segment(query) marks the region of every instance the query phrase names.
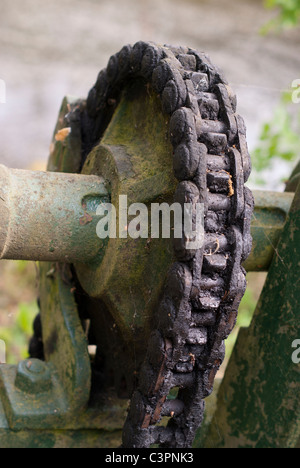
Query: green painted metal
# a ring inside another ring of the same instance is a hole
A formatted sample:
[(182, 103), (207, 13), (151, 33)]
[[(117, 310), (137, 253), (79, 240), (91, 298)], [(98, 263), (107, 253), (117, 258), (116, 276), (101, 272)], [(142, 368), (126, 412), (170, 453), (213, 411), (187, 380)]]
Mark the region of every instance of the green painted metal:
[(266, 191), (254, 191), (255, 208), (252, 219), (251, 226), (251, 234), (253, 238), (253, 247), (250, 255), (244, 265), (246, 271), (268, 271), (274, 255), (282, 230), (284, 226), (294, 197), (294, 193), (286, 193)]
[(218, 394), (217, 408), (211, 423), (206, 431), (199, 434), (196, 445), (212, 448), (293, 448), (299, 446), (300, 436), (300, 365), (292, 361), (292, 343), (300, 337), (299, 319), (300, 301), (300, 279), (299, 275), (300, 257), (300, 186), (299, 184), (273, 259), (264, 288), (253, 319), (250, 328), (241, 330)]
[[(121, 441), (121, 431), (126, 417), (127, 401), (118, 399), (112, 392), (101, 399), (101, 404), (91, 401), (91, 358), (88, 351), (86, 336), (79, 317), (77, 304), (74, 297), (74, 288), (69, 283), (70, 275), (69, 266), (53, 262), (44, 262), (40, 264), (39, 298), (40, 298), (46, 366), (51, 372), (51, 385), (47, 392), (28, 393), (25, 386), (22, 390), (15, 385), (18, 371), (19, 366), (0, 365), (0, 448), (52, 448), (56, 447), (87, 448), (119, 447)], [(80, 123), (78, 118), (67, 124), (65, 117), (71, 109), (79, 109), (85, 102), (67, 96), (63, 101), (54, 133), (47, 171), (70, 173), (80, 173), (81, 151), (81, 140)], [(63, 132), (70, 124), (72, 131)], [(64, 138), (56, 138), (60, 134)]]
[[(78, 427), (75, 429), (58, 428), (55, 426), (50, 429), (32, 429), (27, 426), (18, 431), (13, 430), (9, 427), (1, 401), (0, 402), (0, 448), (114, 448), (120, 446), (122, 437), (121, 432), (123, 421), (119, 418), (120, 410), (118, 405), (113, 412), (113, 407), (105, 411), (105, 407), (100, 414), (96, 415), (97, 421), (101, 420), (101, 425), (104, 429), (95, 428), (94, 418), (95, 414), (87, 415), (78, 415)], [(84, 422), (80, 428), (80, 421)]]
[[(73, 96), (68, 95), (63, 99), (50, 147), (50, 154), (47, 167), (47, 170), (51, 172), (80, 173), (82, 156), (81, 152), (82, 148), (81, 133), (81, 118), (80, 114), (82, 107), (86, 106), (86, 101)], [(70, 114), (72, 111), (72, 120), (70, 121), (66, 116)]]
[(39, 261), (57, 261), (71, 263), (75, 261), (86, 262), (98, 261), (103, 257), (104, 244), (96, 235), (96, 226), (99, 218), (96, 214), (97, 208), (101, 203), (110, 201), (103, 178), (95, 176), (87, 176), (76, 174), (9, 169), (0, 165), (1, 194), (0, 199), (0, 217), (5, 220), (1, 225), (0, 248), (0, 258)]
[[(172, 148), (168, 137), (169, 119), (162, 114), (160, 100), (154, 92), (145, 87), (142, 81), (127, 87), (101, 142), (89, 155), (82, 172), (86, 174), (102, 175), (111, 194), (111, 201), (119, 214), (119, 195), (127, 195), (128, 206), (135, 202), (144, 203), (147, 207), (152, 202), (172, 204), (176, 186), (176, 182), (172, 168)], [(118, 235), (116, 239), (109, 239), (101, 265), (86, 265), (75, 263), (76, 272), (81, 285), (90, 296), (102, 300), (105, 304), (119, 329), (128, 348), (139, 357), (144, 347), (150, 328), (151, 312), (155, 306), (162, 289), (167, 270), (174, 260), (172, 239), (144, 239), (120, 238)], [(122, 222), (117, 216), (117, 225), (126, 233), (127, 226), (122, 226)], [(134, 358), (133, 353), (130, 359)]]
[(51, 390), (53, 385), (50, 369), (48, 365), (42, 361), (37, 359), (27, 359), (20, 362), (17, 367), (16, 376), (14, 380), (14, 384), (17, 389), (26, 394), (36, 394), (47, 393)]
[(126, 416), (127, 401), (121, 401), (111, 394), (100, 407), (90, 405), (91, 374), (90, 359), (88, 351), (86, 337), (79, 319), (77, 308), (71, 288), (65, 283), (67, 271), (63, 273), (64, 281), (59, 269), (52, 269), (51, 275), (47, 275), (50, 264), (45, 263), (41, 265), (41, 282), (40, 288), (41, 312), (44, 330), (46, 362), (28, 359), (22, 362), (18, 366), (0, 365), (0, 448), (15, 446), (32, 447), (74, 446), (101, 447), (107, 444), (120, 443), (120, 432)]
[[(72, 294), (60, 278), (49, 277), (45, 275), (40, 287), (41, 297), (41, 305), (44, 329), (46, 363), (40, 365), (45, 368), (41, 381), (35, 385), (24, 382), (24, 368), (27, 363), (22, 363), (18, 366), (12, 366), (4, 365), (0, 366), (0, 384), (2, 401), (9, 425), (12, 429), (19, 430), (25, 427), (37, 429), (53, 427), (53, 425), (63, 425), (67, 423), (69, 415), (73, 416), (75, 412), (85, 407), (89, 398), (90, 382), (90, 366), (86, 340), (78, 316), (75, 302)], [(48, 383), (50, 373), (51, 381), (48, 386), (43, 385)], [(43, 392), (39, 392), (42, 384)], [(45, 268), (45, 264), (40, 268)], [(36, 367), (36, 363), (31, 363)], [(63, 365), (62, 356), (64, 356)]]
[(287, 181), (285, 191), (288, 192), (295, 192), (300, 182), (300, 160), (297, 165), (295, 167), (291, 175), (289, 180)]

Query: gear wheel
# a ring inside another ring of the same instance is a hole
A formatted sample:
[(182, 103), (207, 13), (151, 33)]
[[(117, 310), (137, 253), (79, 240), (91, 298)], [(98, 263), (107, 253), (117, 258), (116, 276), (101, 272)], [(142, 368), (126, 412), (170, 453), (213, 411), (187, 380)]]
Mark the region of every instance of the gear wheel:
[[(178, 183), (173, 200), (182, 204), (189, 202), (195, 207), (200, 203), (204, 205), (204, 245), (200, 248), (189, 250), (185, 238), (174, 240), (175, 261), (167, 273), (163, 292), (158, 306), (153, 312), (153, 329), (147, 344), (147, 348), (131, 398), (131, 402), (123, 433), (123, 447), (142, 448), (157, 444), (163, 447), (191, 447), (196, 431), (201, 424), (204, 412), (204, 400), (212, 391), (215, 376), (223, 361), (225, 350), (224, 341), (235, 326), (239, 305), (246, 288), (245, 270), (241, 266), (250, 253), (252, 245), (250, 225), (254, 202), (251, 191), (244, 185), (252, 169), (246, 141), (246, 130), (243, 120), (236, 112), (236, 98), (220, 70), (214, 66), (206, 55), (185, 47), (160, 46), (152, 43), (139, 42), (133, 46), (126, 46), (118, 53), (110, 58), (107, 68), (100, 72), (95, 86), (91, 89), (85, 107), (80, 111), (82, 142), (82, 167), (93, 148), (97, 146), (111, 121), (123, 90), (128, 84), (138, 80), (150, 87), (161, 99), (161, 112), (170, 119), (169, 137), (173, 147), (173, 171)], [(170, 392), (176, 390), (176, 398), (169, 399)], [(158, 425), (165, 416), (169, 421), (164, 425)], [(67, 118), (72, 119), (72, 111)]]

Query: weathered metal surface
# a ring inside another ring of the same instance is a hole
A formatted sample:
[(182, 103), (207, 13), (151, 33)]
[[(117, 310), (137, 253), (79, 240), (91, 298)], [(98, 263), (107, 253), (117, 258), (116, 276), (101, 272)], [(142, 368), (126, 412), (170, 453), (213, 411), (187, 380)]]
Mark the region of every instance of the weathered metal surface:
[[(97, 207), (102, 203), (111, 201), (103, 177), (90, 175), (53, 173), (10, 169), (0, 166), (1, 193), (0, 204), (1, 223), (0, 234), (0, 242), (1, 258), (38, 261), (55, 261), (90, 264), (95, 263), (99, 266), (104, 255), (107, 242), (98, 238), (96, 232), (96, 226), (99, 218), (96, 214)], [(247, 271), (268, 271), (272, 259), (293, 198), (294, 194), (263, 191), (254, 191), (255, 209), (252, 217), (251, 232), (253, 239), (253, 250), (244, 265)], [(146, 172), (144, 182), (133, 179), (136, 185), (129, 188), (130, 180), (128, 171), (135, 175), (133, 167), (129, 168), (131, 163), (127, 160), (125, 172), (121, 162), (125, 163), (127, 152), (118, 145), (100, 146), (92, 157), (94, 161), (103, 160), (107, 167), (96, 168), (92, 165), (90, 170), (105, 173), (110, 165), (116, 165), (121, 187), (116, 188), (113, 182), (109, 180), (110, 190), (128, 191), (131, 198), (134, 191), (134, 200), (144, 201), (155, 200), (158, 196), (160, 200), (172, 189), (171, 176), (166, 173), (150, 177), (148, 181)], [(81, 282), (91, 296), (101, 296), (101, 292), (104, 288), (109, 289), (104, 283), (103, 278), (104, 267), (98, 269), (87, 267), (78, 267), (79, 274), (83, 270)], [(138, 242), (121, 240), (122, 248), (126, 253), (126, 265), (128, 266), (128, 253)], [(117, 242), (113, 240), (108, 256), (111, 265), (113, 258), (117, 257)], [(117, 123), (117, 129), (124, 128), (125, 121)], [(138, 144), (136, 139), (137, 147), (131, 150), (136, 156)], [(149, 264), (154, 262), (148, 251)], [(112, 197), (118, 204), (118, 198), (116, 194)], [(126, 120), (131, 118), (123, 110)], [(149, 165), (153, 172), (153, 165), (149, 160)], [(129, 198), (128, 203), (133, 200)]]
[[(162, 290), (166, 272), (174, 260), (172, 239), (153, 239), (147, 238), (133, 239), (128, 234), (126, 238), (120, 238), (118, 229), (116, 238), (109, 238), (101, 266), (75, 263), (76, 273), (81, 286), (88, 295), (98, 301), (98, 308), (87, 300), (83, 307), (91, 317), (93, 330), (99, 349), (115, 341), (111, 336), (110, 328), (114, 326), (114, 335), (119, 334), (123, 357), (117, 358), (117, 350), (106, 351), (107, 359), (110, 363), (106, 368), (120, 368), (116, 375), (120, 374), (127, 382), (126, 386), (129, 392), (135, 377), (134, 373), (139, 367), (150, 331), (152, 312), (156, 305)], [(83, 167), (83, 174), (101, 174), (109, 188), (112, 204), (116, 207), (117, 217), (117, 227), (127, 234), (126, 220), (122, 225), (119, 215), (119, 196), (127, 195), (128, 208), (134, 202), (144, 203), (150, 211), (150, 204), (154, 202), (172, 204), (176, 185), (172, 167), (172, 147), (167, 137), (169, 118), (161, 113), (161, 104), (156, 94), (141, 81), (137, 80), (134, 84), (127, 86), (115, 111), (112, 121), (104, 134), (100, 144), (90, 154)], [(103, 315), (113, 317), (108, 322)], [(122, 359), (127, 354), (127, 363)], [(109, 338), (103, 336), (105, 330)], [(132, 217), (128, 216), (127, 224)]]
[[(10, 429), (20, 430), (25, 427), (36, 429), (58, 427), (63, 427), (69, 423), (70, 414), (73, 418), (77, 411), (82, 410), (88, 402), (90, 387), (90, 365), (85, 335), (82, 329), (73, 295), (56, 273), (48, 276), (46, 271), (40, 286), (41, 296), (41, 304), (43, 323), (44, 350), (46, 362), (39, 365), (33, 359), (26, 374), (27, 361), (16, 366), (0, 365), (0, 378), (1, 398)], [(37, 371), (36, 377), (29, 369)], [(47, 263), (40, 268), (47, 268)]]
[(299, 161), (295, 167), (288, 181), (287, 180), (285, 191), (288, 192), (295, 192), (300, 182), (300, 159)]
[[(45, 362), (34, 359), (27, 359), (16, 366), (0, 365), (0, 447), (18, 446), (25, 447), (50, 446), (91, 446), (102, 447), (116, 442), (120, 443), (120, 430), (124, 423), (127, 405), (126, 400), (120, 401), (111, 393), (109, 398), (101, 399), (101, 405), (91, 403), (91, 369), (86, 337), (80, 322), (72, 288), (67, 282), (67, 269), (62, 276), (60, 269), (52, 268), (52, 264), (42, 263), (41, 268), (40, 302), (43, 327)], [(50, 264), (52, 269), (51, 275), (47, 275)], [(95, 441), (98, 433), (99, 440)]]
[(52, 141), (50, 147), (50, 156), (48, 161), (47, 170), (51, 172), (78, 173), (80, 172), (82, 165), (82, 151), (84, 150), (84, 146), (82, 143), (82, 138), (81, 119), (82, 111), (86, 105), (86, 101), (72, 96), (67, 95), (63, 100), (54, 132)]
[[(106, 409), (105, 407), (99, 412), (90, 415), (84, 414), (76, 414), (77, 427), (74, 429), (68, 429), (55, 426), (50, 429), (32, 429), (27, 426), (18, 431), (13, 430), (9, 427), (1, 401), (0, 402), (0, 448), (115, 448), (121, 445), (121, 430), (124, 418), (120, 419), (119, 414), (122, 414), (122, 407), (120, 403), (116, 406), (111, 405), (111, 407)], [(96, 428), (95, 419), (98, 421), (98, 428)]]
[(299, 447), (300, 437), (300, 366), (292, 360), (293, 347), (292, 343), (299, 338), (300, 282), (299, 276), (300, 254), (300, 184), (296, 193), (270, 268), (265, 286), (255, 312), (250, 328), (241, 330), (218, 394), (218, 405), (212, 421), (206, 433), (200, 435), (197, 444), (205, 447), (232, 448), (242, 447), (247, 448), (288, 448)]
[(266, 191), (253, 191), (255, 203), (255, 208), (252, 216), (251, 227), (251, 233), (253, 240), (253, 247), (250, 255), (244, 264), (246, 271), (268, 271), (277, 247), (278, 242), (294, 197), (294, 193), (285, 193)]
[(0, 215), (4, 222), (1, 222), (0, 247), (0, 258), (26, 260), (72, 262), (90, 262), (102, 255), (103, 243), (96, 235), (96, 226), (99, 218), (96, 214), (97, 207), (103, 202), (110, 200), (102, 178), (95, 176), (88, 177), (76, 174), (65, 174), (50, 172), (31, 171), (12, 169), (0, 166), (1, 195), (0, 200)]
[(96, 449), (119, 448), (121, 441), (121, 431), (94, 430), (90, 429), (85, 430), (79, 429), (75, 431), (57, 430), (34, 431), (30, 430), (25, 430), (16, 432), (3, 429), (0, 426), (0, 448), (13, 449), (24, 448), (29, 449), (36, 448), (43, 449), (56, 448), (78, 449), (82, 448), (87, 449)]
[[(92, 393), (92, 372), (91, 359), (88, 352), (86, 333), (79, 318), (78, 305), (75, 299), (76, 287), (72, 282), (69, 267), (53, 262), (42, 262), (40, 266), (39, 294), (42, 326), (37, 326), (35, 331), (38, 335), (33, 338), (36, 342), (32, 348), (46, 359), (45, 364), (51, 371), (51, 379), (58, 385), (44, 394), (34, 393), (29, 394), (16, 388), (15, 379), (18, 371), (17, 366), (0, 366), (1, 381), (0, 422), (0, 447), (40, 448), (63, 447), (118, 447), (121, 442), (121, 431), (126, 415), (127, 401), (118, 399), (112, 392), (104, 397), (96, 391)], [(48, 166), (48, 170), (68, 173), (80, 172), (81, 154), (81, 140), (80, 119), (78, 113), (82, 101), (68, 97), (63, 102), (54, 134)], [(71, 126), (73, 131), (66, 133), (66, 137), (62, 140), (54, 138), (60, 131)], [(75, 109), (76, 118), (69, 113)], [(93, 225), (93, 236), (97, 230)], [(42, 334), (43, 343), (39, 342)], [(54, 388), (60, 389), (55, 394)]]
[(20, 362), (17, 367), (15, 380), (14, 383), (16, 388), (20, 390), (26, 394), (34, 394), (47, 393), (52, 389), (53, 383), (51, 378), (51, 374), (49, 366), (44, 362), (40, 360), (36, 359), (27, 359)]

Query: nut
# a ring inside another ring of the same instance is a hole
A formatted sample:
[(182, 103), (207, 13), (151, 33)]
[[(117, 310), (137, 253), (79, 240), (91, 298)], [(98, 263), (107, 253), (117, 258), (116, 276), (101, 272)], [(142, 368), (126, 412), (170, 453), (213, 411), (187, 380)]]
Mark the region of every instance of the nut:
[(26, 393), (35, 394), (47, 392), (51, 390), (52, 386), (51, 374), (49, 369), (46, 363), (40, 360), (36, 359), (27, 359), (19, 363), (17, 367), (17, 373), (15, 382), (15, 386), (20, 390)]

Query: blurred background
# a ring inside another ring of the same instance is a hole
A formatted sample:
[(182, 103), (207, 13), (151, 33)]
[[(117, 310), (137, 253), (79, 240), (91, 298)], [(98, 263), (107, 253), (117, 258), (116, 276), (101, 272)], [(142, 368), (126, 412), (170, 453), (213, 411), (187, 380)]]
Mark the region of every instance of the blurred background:
[[(52, 0), (48, 2), (40, 0), (0, 0), (0, 79), (6, 82), (6, 104), (0, 104), (0, 163), (11, 167), (22, 168), (46, 169), (49, 147), (61, 102), (65, 94), (86, 97), (100, 70), (105, 67), (110, 56), (121, 49), (123, 45), (141, 40), (149, 40), (165, 44), (186, 45), (206, 52), (216, 64), (222, 68), (238, 97), (238, 112), (244, 117), (248, 131), (248, 141), (254, 167), (249, 186), (281, 191), (299, 155), (300, 141), (300, 105), (291, 104), (291, 87), (293, 80), (300, 79), (299, 26), (300, 0), (239, 0), (84, 0)], [(7, 342), (7, 361), (13, 363), (26, 356), (32, 320), (37, 312), (36, 299), (36, 267), (33, 263), (15, 262), (0, 262), (0, 338)], [(247, 326), (251, 318), (265, 275), (250, 274), (249, 287), (242, 305), (238, 326), (228, 345), (229, 354), (239, 326)]]

